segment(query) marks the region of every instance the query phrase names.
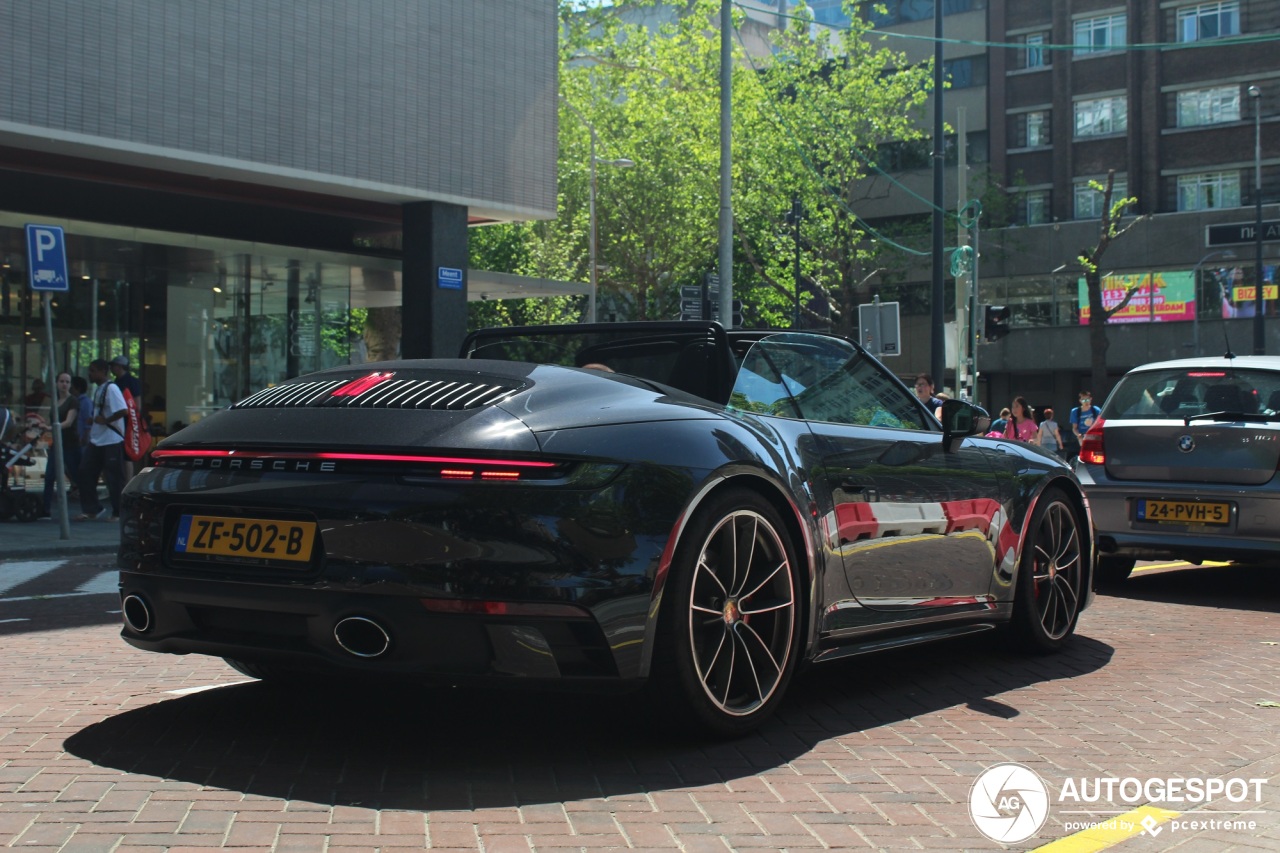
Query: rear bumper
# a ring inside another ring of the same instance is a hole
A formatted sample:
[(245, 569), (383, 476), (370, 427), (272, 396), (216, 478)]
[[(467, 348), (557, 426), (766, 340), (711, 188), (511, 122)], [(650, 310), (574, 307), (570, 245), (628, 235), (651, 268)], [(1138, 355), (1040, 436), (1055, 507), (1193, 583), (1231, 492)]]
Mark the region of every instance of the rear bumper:
[(519, 614), (487, 616), (433, 612), (419, 599), (406, 596), (312, 589), (284, 589), (225, 581), (167, 577), (125, 571), (121, 573), (121, 600), (129, 599), (121, 637), (132, 646), (151, 652), (210, 655), (307, 671), (373, 676), (413, 676), (472, 681), (621, 681), (622, 674), (597, 620), (584, 608), (579, 618)]
[[(1078, 464), (1077, 469), (1090, 505), (1098, 553), (1143, 559), (1230, 560), (1274, 559), (1280, 551), (1280, 494), (1270, 485), (1255, 487), (1226, 487), (1215, 485), (1108, 480), (1101, 467)], [(1136, 520), (1135, 502), (1141, 499), (1226, 503), (1230, 505), (1230, 521), (1224, 525), (1156, 523)]]
[[(125, 493), (122, 513), (121, 594), (149, 616), (123, 628), (122, 638), (139, 649), (165, 653), (198, 653), (300, 669), (464, 679), (623, 682), (642, 678), (648, 665), (643, 639), (652, 616), (654, 574), (679, 508), (646, 500), (625, 473), (599, 488), (417, 486), (389, 478), (322, 476), (293, 477), (148, 469), (136, 476)], [(308, 563), (258, 566), (219, 557), (199, 562), (175, 551), (180, 519), (192, 513), (246, 518), (315, 519), (315, 553)], [(364, 634), (387, 635), (387, 649), (371, 655), (352, 654), (335, 634), (344, 619), (357, 619)]]

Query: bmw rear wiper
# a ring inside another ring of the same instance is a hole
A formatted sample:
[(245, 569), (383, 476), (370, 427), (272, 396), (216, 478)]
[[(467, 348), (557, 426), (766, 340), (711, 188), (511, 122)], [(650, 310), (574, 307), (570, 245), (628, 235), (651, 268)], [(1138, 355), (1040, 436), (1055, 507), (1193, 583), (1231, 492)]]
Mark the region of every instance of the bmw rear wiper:
[(1280, 414), (1271, 414), (1254, 413), (1246, 414), (1241, 412), (1219, 411), (1189, 415), (1184, 418), (1184, 426), (1189, 426), (1193, 420), (1240, 421), (1255, 423), (1266, 423), (1280, 421)]

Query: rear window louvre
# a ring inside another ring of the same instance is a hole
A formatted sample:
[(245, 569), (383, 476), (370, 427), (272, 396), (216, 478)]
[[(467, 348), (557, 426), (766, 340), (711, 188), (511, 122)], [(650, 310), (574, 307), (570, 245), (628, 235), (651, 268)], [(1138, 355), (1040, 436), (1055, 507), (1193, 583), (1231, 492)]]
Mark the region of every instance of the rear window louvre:
[(347, 396), (332, 396), (332, 392), (351, 383), (349, 379), (290, 383), (261, 390), (234, 405), (234, 409), (257, 408), (342, 407), (389, 409), (460, 410), (492, 405), (514, 394), (518, 389), (508, 386), (489, 383), (442, 380), (393, 379), (378, 383), (358, 394)]

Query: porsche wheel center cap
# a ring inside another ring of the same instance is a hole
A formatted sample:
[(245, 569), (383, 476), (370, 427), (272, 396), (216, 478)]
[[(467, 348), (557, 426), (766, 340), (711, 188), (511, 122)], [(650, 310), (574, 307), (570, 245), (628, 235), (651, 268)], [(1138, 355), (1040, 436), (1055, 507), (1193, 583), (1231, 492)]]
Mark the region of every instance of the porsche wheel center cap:
[(725, 605), (723, 609), (723, 619), (726, 624), (731, 625), (741, 620), (741, 613), (735, 600), (729, 600)]

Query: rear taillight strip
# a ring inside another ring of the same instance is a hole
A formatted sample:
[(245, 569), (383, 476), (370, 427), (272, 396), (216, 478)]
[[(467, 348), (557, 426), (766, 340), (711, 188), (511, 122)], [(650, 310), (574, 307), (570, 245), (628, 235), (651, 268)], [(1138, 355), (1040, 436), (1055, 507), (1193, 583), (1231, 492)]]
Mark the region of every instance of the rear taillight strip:
[(169, 458), (214, 458), (332, 460), (376, 462), (405, 462), (409, 463), (482, 466), (487, 469), (516, 468), (535, 468), (542, 469), (555, 468), (560, 463), (537, 460), (457, 457), (410, 454), (339, 452), (326, 451), (306, 452), (283, 452), (199, 449), (158, 449), (152, 452), (152, 458), (158, 460)]

